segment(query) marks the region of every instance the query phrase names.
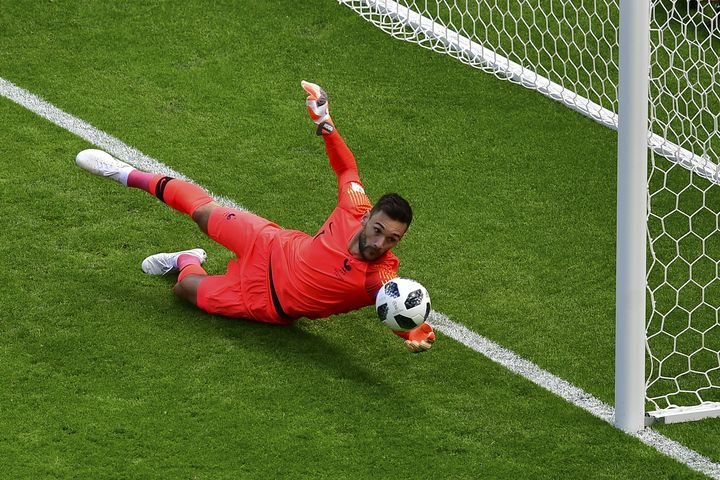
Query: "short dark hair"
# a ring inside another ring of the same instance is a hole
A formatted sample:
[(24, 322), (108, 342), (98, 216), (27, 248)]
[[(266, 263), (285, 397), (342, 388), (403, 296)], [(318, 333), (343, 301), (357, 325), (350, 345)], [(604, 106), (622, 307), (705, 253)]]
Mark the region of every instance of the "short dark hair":
[(404, 223), (409, 227), (412, 221), (413, 215), (411, 207), (407, 201), (397, 193), (387, 193), (380, 198), (375, 204), (370, 212), (371, 217), (377, 212), (382, 211), (392, 219)]

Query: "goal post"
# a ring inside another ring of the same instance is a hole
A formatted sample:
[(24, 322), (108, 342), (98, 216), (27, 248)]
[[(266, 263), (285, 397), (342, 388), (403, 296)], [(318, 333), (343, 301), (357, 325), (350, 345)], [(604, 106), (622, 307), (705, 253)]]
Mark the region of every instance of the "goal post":
[(649, 22), (650, 0), (619, 0), (619, 96), (617, 184), (616, 309), (615, 388), (616, 425), (626, 431), (636, 431), (644, 428), (645, 396), (645, 330), (647, 192), (647, 149), (649, 70)]
[(658, 421), (666, 423), (720, 416), (720, 147), (720, 4), (717, 0), (445, 0), (338, 0), (390, 35), (451, 56), (467, 64), (547, 96), (618, 132), (618, 220), (616, 340), (616, 424), (627, 431)]

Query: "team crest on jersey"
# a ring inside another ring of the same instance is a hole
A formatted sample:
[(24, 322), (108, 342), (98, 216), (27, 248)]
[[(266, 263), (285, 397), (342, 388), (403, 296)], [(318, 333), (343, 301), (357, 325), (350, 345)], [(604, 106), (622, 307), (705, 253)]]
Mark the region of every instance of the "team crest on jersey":
[(348, 273), (353, 270), (349, 262), (349, 258), (345, 258), (341, 267), (339, 268), (335, 268), (334, 271), (336, 278), (341, 279)]

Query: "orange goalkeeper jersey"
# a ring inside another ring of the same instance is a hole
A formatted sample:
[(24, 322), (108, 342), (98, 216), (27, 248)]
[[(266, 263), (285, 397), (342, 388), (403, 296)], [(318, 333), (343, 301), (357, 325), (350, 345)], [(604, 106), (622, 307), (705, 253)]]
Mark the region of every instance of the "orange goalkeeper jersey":
[(383, 284), (397, 275), (399, 260), (390, 250), (377, 260), (370, 262), (354, 258), (348, 249), (351, 238), (362, 228), (361, 219), (372, 207), (362, 186), (354, 157), (338, 133), (334, 132), (323, 136), (330, 162), (338, 178), (338, 205), (314, 237), (296, 230), (284, 230), (277, 235), (271, 247), (270, 268), (276, 299), (283, 313), (292, 318), (306, 317), (313, 319), (346, 312), (374, 304), (376, 293)]

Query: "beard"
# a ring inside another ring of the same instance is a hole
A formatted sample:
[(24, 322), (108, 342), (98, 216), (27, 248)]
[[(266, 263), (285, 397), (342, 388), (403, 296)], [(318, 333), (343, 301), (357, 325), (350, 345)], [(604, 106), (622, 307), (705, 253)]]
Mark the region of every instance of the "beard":
[(359, 235), (358, 239), (359, 245), (359, 250), (361, 255), (363, 259), (371, 261), (375, 260), (381, 256), (379, 249), (367, 245), (367, 237), (363, 229)]

